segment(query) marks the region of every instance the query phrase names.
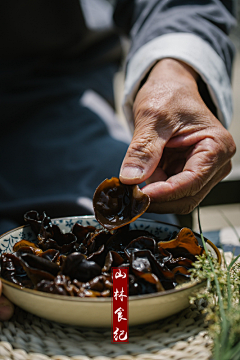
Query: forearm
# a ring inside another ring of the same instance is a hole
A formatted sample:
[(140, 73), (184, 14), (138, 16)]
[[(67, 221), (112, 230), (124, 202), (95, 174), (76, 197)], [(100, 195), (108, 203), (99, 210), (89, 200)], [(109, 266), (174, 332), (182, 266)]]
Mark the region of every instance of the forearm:
[(216, 116), (227, 128), (231, 122), (232, 114), (231, 71), (234, 52), (233, 46), (227, 34), (234, 24), (234, 18), (219, 0), (212, 0), (199, 4), (193, 1), (184, 5), (184, 1), (180, 1), (177, 5), (175, 1), (170, 0), (164, 1), (158, 0), (147, 1), (135, 2), (135, 8), (129, 33), (131, 37), (131, 48), (128, 56), (126, 68), (126, 77), (124, 99), (124, 112), (130, 123), (133, 119), (132, 108), (134, 99), (141, 83), (156, 62), (164, 58), (171, 58), (181, 60), (190, 66), (199, 74), (201, 81), (206, 84), (205, 96), (206, 102), (213, 103)]

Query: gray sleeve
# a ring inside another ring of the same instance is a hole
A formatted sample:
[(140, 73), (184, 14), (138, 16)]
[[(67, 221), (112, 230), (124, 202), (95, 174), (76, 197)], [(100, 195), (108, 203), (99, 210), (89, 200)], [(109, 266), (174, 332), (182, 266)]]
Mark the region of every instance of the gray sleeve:
[[(129, 1), (121, 0), (116, 7), (115, 16), (115, 22), (131, 37), (131, 47), (127, 58), (126, 69), (126, 82), (124, 98), (124, 109), (127, 119), (131, 121), (132, 113), (132, 105), (141, 82), (154, 64), (162, 58), (170, 57), (184, 61), (195, 69), (200, 75), (202, 81), (206, 84), (204, 97), (205, 102), (214, 104), (211, 109), (223, 124), (227, 127), (230, 123), (232, 114), (231, 77), (232, 62), (234, 55), (234, 48), (228, 35), (236, 20), (231, 13), (233, 6), (228, 8), (219, 0), (192, 1), (186, 0), (141, 0)], [(125, 8), (125, 22), (121, 14)]]

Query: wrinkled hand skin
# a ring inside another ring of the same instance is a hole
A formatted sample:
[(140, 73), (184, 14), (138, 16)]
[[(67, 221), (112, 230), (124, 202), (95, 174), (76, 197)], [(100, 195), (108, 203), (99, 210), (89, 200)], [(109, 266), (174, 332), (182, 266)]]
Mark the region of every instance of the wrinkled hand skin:
[(194, 70), (182, 62), (172, 59), (163, 59), (154, 66), (146, 81), (137, 94), (133, 107), (135, 126), (133, 138), (123, 162), (119, 176), (121, 181), (126, 184), (139, 184), (145, 180), (147, 185), (141, 190), (150, 196), (151, 204), (148, 211), (156, 213), (167, 213), (186, 214), (190, 212), (201, 202), (211, 189), (231, 171), (231, 159), (237, 149), (231, 135), (221, 124), (204, 103), (198, 91), (197, 82), (197, 75)]
[(9, 320), (12, 316), (14, 312), (14, 305), (7, 299), (2, 295), (1, 296), (2, 288), (2, 284), (0, 280), (0, 321), (5, 321)]

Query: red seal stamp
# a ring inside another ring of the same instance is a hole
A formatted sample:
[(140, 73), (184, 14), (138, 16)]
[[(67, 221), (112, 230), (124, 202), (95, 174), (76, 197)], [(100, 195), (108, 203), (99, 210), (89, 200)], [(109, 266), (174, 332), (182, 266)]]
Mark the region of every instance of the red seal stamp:
[(119, 342), (129, 342), (129, 331), (128, 310), (128, 283), (129, 279), (128, 276), (128, 268), (112, 268), (113, 287), (112, 292), (112, 343)]

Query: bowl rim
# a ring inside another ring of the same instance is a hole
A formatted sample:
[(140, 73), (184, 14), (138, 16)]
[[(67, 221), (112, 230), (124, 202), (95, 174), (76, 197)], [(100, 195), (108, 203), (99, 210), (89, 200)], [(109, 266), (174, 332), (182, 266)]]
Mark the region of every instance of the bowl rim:
[[(23, 292), (28, 293), (34, 296), (38, 296), (53, 299), (59, 301), (81, 302), (94, 303), (111, 303), (112, 299), (111, 297), (97, 297), (93, 298), (89, 297), (75, 297), (64, 295), (53, 294), (32, 289), (24, 288), (5, 279), (0, 276), (2, 284), (12, 287), (16, 290)], [(203, 285), (206, 280), (200, 281), (192, 281), (183, 285), (183, 286), (169, 290), (165, 290), (164, 292), (159, 292), (147, 294), (128, 296), (129, 304), (134, 301), (139, 301), (154, 298), (160, 297), (164, 297), (168, 295), (182, 292), (187, 290), (198, 285)], [(71, 220), (75, 218), (78, 219), (87, 219), (87, 218), (96, 220), (94, 215), (80, 215), (78, 216), (72, 216), (53, 218), (52, 221)], [(182, 226), (177, 225), (164, 222), (157, 220), (148, 219), (144, 218), (139, 218), (134, 221), (139, 221), (156, 223), (168, 226), (173, 226), (179, 229), (182, 229)], [(221, 264), (222, 260), (221, 254), (218, 248), (211, 241), (204, 237), (205, 242), (212, 247), (216, 254), (218, 263)], [(26, 227), (30, 227), (30, 225), (26, 224), (10, 230), (0, 235), (0, 240), (7, 235), (18, 230), (22, 229)], [(195, 236), (199, 237), (201, 235), (196, 232), (192, 230)], [(4, 285), (3, 287), (3, 293), (4, 291)]]

